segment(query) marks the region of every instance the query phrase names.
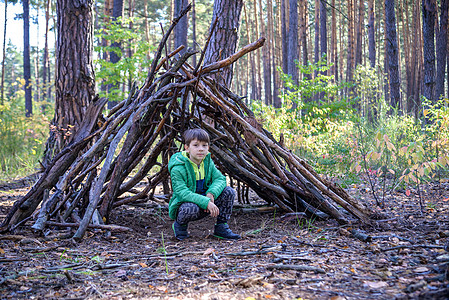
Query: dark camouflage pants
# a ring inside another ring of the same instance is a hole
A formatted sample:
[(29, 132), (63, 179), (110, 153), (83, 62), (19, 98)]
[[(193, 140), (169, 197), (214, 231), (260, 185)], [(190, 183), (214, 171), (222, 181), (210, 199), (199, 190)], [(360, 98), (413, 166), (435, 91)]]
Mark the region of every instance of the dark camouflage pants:
[[(229, 219), (232, 213), (232, 210), (235, 197), (236, 194), (234, 189), (228, 186), (227, 186), (219, 196), (214, 202), (219, 209), (219, 214), (217, 217), (217, 224), (226, 223)], [(209, 215), (209, 213), (202, 209), (197, 205), (191, 202), (184, 202), (178, 209), (178, 213), (176, 221), (181, 225), (185, 225), (189, 222), (199, 220)]]

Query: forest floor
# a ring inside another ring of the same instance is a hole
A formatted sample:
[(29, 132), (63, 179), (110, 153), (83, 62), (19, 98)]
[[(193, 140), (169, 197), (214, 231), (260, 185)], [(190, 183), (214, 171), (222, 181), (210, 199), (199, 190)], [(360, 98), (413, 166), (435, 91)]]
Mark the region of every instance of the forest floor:
[[(80, 244), (67, 237), (68, 231), (49, 230), (40, 235), (31, 231), (31, 221), (13, 233), (0, 235), (0, 299), (246, 299), (447, 299), (449, 292), (448, 270), (449, 254), (443, 247), (449, 240), (449, 182), (422, 186), (424, 210), (421, 214), (417, 191), (388, 193), (385, 198), (385, 209), (377, 208), (372, 195), (363, 184), (348, 189), (350, 194), (360, 199), (376, 210), (381, 217), (373, 226), (350, 225), (341, 226), (332, 220), (315, 221), (285, 217), (281, 212), (245, 209), (236, 209), (229, 223), (231, 228), (243, 236), (239, 241), (223, 241), (212, 237), (213, 220), (209, 218), (191, 224), (189, 230), (191, 238), (181, 242), (174, 240), (166, 206), (150, 203), (144, 207), (124, 206), (113, 212), (111, 223), (132, 228), (132, 232), (111, 234), (101, 231), (89, 231)], [(25, 194), (30, 187), (24, 182), (0, 185), (0, 220), (4, 218), (13, 202)], [(356, 239), (352, 230), (366, 234)]]

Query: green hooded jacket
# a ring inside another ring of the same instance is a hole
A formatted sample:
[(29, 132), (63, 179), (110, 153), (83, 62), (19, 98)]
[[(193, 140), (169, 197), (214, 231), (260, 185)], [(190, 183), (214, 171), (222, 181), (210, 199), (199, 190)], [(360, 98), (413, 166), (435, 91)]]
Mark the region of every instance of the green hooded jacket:
[[(177, 152), (171, 157), (168, 165), (168, 169), (170, 173), (173, 191), (173, 195), (169, 203), (169, 217), (174, 220), (176, 219), (179, 206), (184, 202), (191, 202), (197, 204), (201, 209), (206, 209), (210, 200), (208, 197), (196, 193), (196, 175), (190, 160), (181, 153), (183, 152)], [(216, 167), (211, 158), (211, 154), (209, 152), (204, 159), (205, 185), (207, 189), (206, 194), (211, 193), (215, 199), (220, 195), (226, 186), (226, 178)]]

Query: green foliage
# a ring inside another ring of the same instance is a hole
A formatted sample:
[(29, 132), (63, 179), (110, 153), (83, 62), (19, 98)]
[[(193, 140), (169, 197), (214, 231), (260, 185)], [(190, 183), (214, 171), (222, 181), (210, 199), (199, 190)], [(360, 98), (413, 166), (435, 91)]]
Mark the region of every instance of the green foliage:
[[(38, 166), (38, 160), (42, 157), (46, 140), (48, 136), (49, 120), (49, 116), (36, 113), (32, 118), (25, 118), (24, 107), (24, 93), (21, 88), (13, 98), (9, 98), (5, 99), (4, 105), (0, 105), (0, 167), (1, 173), (0, 180), (11, 179), (18, 176), (25, 176), (34, 172)], [(40, 103), (35, 103), (36, 107), (32, 110), (38, 113)], [(22, 88), (23, 80), (19, 80), (18, 87)], [(47, 110), (52, 112), (52, 109)]]
[(427, 105), (428, 109), (424, 110), (424, 117), (431, 121), (423, 128), (409, 117), (405, 116), (400, 117), (396, 116), (387, 118), (384, 122), (378, 124), (377, 130), (374, 134), (368, 130), (361, 131), (355, 138), (358, 142), (353, 144), (353, 153), (359, 153), (355, 157), (352, 168), (356, 172), (363, 171), (385, 182), (387, 176), (394, 178), (391, 188), (399, 184), (417, 184), (434, 179), (438, 175), (445, 170), (449, 163), (449, 134), (448, 129), (449, 121), (449, 111), (442, 101), (434, 105)]
[[(129, 80), (141, 84), (146, 79), (148, 69), (151, 63), (148, 54), (154, 50), (149, 43), (144, 40), (144, 35), (133, 29), (129, 28), (130, 23), (139, 22), (139, 19), (133, 18), (123, 19), (119, 18), (118, 22), (112, 22), (104, 29), (100, 29), (97, 37), (109, 41), (110, 46), (114, 43), (121, 43), (121, 47), (103, 46), (98, 46), (94, 49), (99, 52), (115, 52), (121, 59), (116, 63), (112, 63), (103, 59), (96, 60), (97, 69), (96, 74), (97, 80), (99, 85), (105, 85), (109, 86), (109, 91), (99, 91), (100, 96), (104, 97), (108, 97), (110, 101), (121, 101), (125, 96), (121, 90), (120, 85), (125, 83)], [(131, 49), (132, 54), (130, 57), (127, 50)]]
[[(284, 95), (284, 104), (279, 110), (257, 101), (252, 104), (252, 109), (268, 131), (272, 132), (276, 139), (280, 139), (282, 135), (285, 146), (309, 161), (319, 173), (340, 177), (340, 183), (344, 186), (361, 182), (360, 172), (376, 183), (381, 185), (384, 197), (387, 189), (392, 189), (398, 186), (411, 183), (416, 184), (431, 180), (445, 172), (449, 163), (449, 112), (446, 100), (435, 105), (425, 104), (423, 113), (427, 125), (424, 126), (409, 116), (387, 115), (389, 108), (380, 94), (381, 80), (371, 68), (357, 68), (354, 86), (342, 85), (336, 86), (332, 83), (334, 78), (321, 75), (319, 73), (327, 68), (321, 63), (300, 68), (304, 78), (297, 86), (293, 84), (290, 77), (284, 74), (282, 75), (290, 91)], [(346, 88), (351, 88), (355, 98), (336, 101)], [(361, 107), (364, 117), (359, 116), (353, 107), (355, 102), (362, 103)], [(318, 70), (317, 79), (308, 79), (305, 75), (313, 73)], [(315, 94), (321, 95), (319, 100), (306, 102), (301, 99), (309, 100)], [(297, 101), (298, 106), (295, 110), (291, 108), (291, 101)]]

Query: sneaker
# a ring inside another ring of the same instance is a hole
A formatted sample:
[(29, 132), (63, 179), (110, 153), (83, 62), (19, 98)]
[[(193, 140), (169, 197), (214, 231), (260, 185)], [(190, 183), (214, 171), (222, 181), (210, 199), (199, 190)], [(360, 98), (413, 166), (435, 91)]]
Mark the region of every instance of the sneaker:
[(215, 225), (214, 236), (222, 239), (235, 240), (242, 238), (240, 236), (240, 235), (233, 233), (231, 229), (229, 227), (227, 223), (220, 223), (222, 224), (217, 224)]
[(179, 240), (181, 241), (188, 237), (189, 237), (187, 229), (187, 223), (186, 225), (182, 225), (175, 221), (172, 226), (174, 233), (175, 237)]

